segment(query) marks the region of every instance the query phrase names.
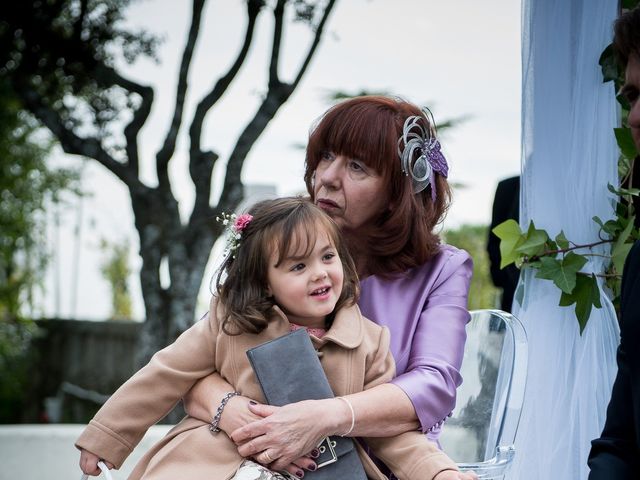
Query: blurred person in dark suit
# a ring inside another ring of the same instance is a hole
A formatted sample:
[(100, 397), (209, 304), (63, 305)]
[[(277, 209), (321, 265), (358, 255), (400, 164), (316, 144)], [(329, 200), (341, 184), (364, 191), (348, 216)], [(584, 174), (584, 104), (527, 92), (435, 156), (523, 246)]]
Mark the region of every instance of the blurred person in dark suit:
[(513, 263), (501, 270), (500, 266), (501, 258), (499, 247), (500, 240), (492, 231), (494, 227), (509, 219), (519, 221), (520, 176), (515, 176), (503, 180), (499, 182), (495, 193), (492, 211), (492, 218), (488, 236), (487, 248), (490, 264), (490, 275), (495, 286), (502, 289), (501, 309), (507, 312), (511, 312), (513, 299), (519, 276), (519, 270)]

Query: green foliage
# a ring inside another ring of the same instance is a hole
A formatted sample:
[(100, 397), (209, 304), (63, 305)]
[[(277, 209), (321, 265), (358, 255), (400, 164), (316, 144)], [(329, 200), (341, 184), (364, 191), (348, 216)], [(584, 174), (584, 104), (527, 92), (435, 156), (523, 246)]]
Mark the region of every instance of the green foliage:
[(18, 318), (3, 317), (0, 321), (0, 423), (15, 423), (21, 416), (21, 410), (26, 400), (28, 392), (26, 387), (28, 383), (28, 376), (34, 360), (30, 355), (29, 347), (33, 338), (38, 332), (36, 325), (30, 320)]
[(122, 115), (132, 104), (140, 102), (120, 88), (112, 88), (117, 75), (112, 68), (114, 64), (114, 52), (119, 51), (127, 62), (132, 63), (140, 54), (156, 59), (154, 52), (159, 40), (143, 31), (131, 32), (124, 21), (124, 14), (131, 0), (106, 0), (96, 1), (58, 0), (54, 1), (30, 0), (15, 3), (14, 8), (4, 10), (0, 26), (0, 78), (8, 79), (16, 90), (33, 99), (32, 109), (40, 108), (40, 104), (54, 110), (67, 129), (79, 127), (99, 138), (107, 138), (112, 134), (107, 124), (114, 119), (127, 120)]
[(627, 9), (632, 9), (639, 5), (640, 5), (640, 0), (622, 0), (621, 4), (622, 8)]
[(45, 164), (52, 142), (44, 139), (34, 120), (20, 109), (20, 105), (6, 81), (0, 80), (0, 226), (0, 319), (0, 423), (17, 418), (25, 393), (29, 363), (28, 346), (36, 330), (35, 324), (23, 314), (26, 307), (34, 311), (34, 291), (42, 286), (42, 274), (47, 263), (46, 220), (44, 210), (48, 204), (59, 200), (60, 193), (73, 185), (77, 176), (69, 170), (52, 170)]
[(0, 80), (0, 177), (0, 266), (0, 318), (20, 316), (21, 306), (26, 303), (33, 308), (33, 289), (41, 285), (41, 275), (47, 260), (44, 210), (49, 203), (60, 201), (60, 193), (75, 186), (77, 174), (70, 170), (63, 169), (51, 170), (45, 162), (51, 146), (51, 142), (37, 137), (42, 134), (33, 119), (22, 111), (7, 83)]
[[(521, 268), (532, 268), (537, 270), (535, 277), (552, 281), (562, 292), (559, 305), (565, 307), (575, 305), (575, 313), (582, 333), (593, 307), (601, 308), (600, 296), (595, 275), (581, 272), (589, 257), (597, 254), (589, 253), (592, 247), (606, 243), (613, 244), (609, 254), (610, 264), (606, 271), (598, 275), (604, 277), (614, 296), (615, 304), (620, 290), (620, 278), (624, 261), (634, 241), (640, 237), (640, 231), (634, 227), (634, 216), (628, 218), (618, 218), (604, 223), (597, 217), (593, 218), (601, 227), (601, 231), (608, 234), (611, 238), (584, 245), (578, 245), (568, 241), (562, 231), (552, 241), (546, 231), (537, 229), (532, 220), (526, 232), (522, 232), (515, 221), (509, 220), (495, 227), (492, 231), (502, 240), (500, 245), (502, 258), (501, 268), (512, 263)], [(576, 253), (585, 249), (587, 253)]]
[(495, 308), (496, 306), (499, 291), (493, 284), (490, 277), (489, 259), (487, 253), (486, 246), (488, 235), (488, 227), (481, 225), (463, 225), (457, 229), (444, 232), (443, 237), (447, 243), (465, 250), (470, 254), (474, 261), (474, 267), (469, 296), (469, 309)]
[[(501, 268), (513, 263), (519, 268), (532, 268), (537, 270), (536, 278), (550, 280), (562, 291), (559, 306), (567, 307), (575, 304), (575, 312), (582, 334), (593, 308), (601, 308), (600, 294), (596, 277), (604, 277), (614, 305), (618, 305), (621, 285), (621, 277), (625, 260), (634, 242), (640, 238), (640, 231), (635, 225), (634, 198), (640, 194), (640, 190), (630, 185), (634, 162), (640, 152), (634, 142), (627, 120), (629, 105), (625, 98), (617, 96), (622, 108), (622, 127), (613, 129), (620, 152), (618, 163), (619, 187), (608, 185), (608, 190), (618, 197), (614, 218), (605, 221), (594, 215), (593, 220), (600, 228), (600, 240), (590, 244), (578, 245), (568, 240), (562, 231), (552, 241), (546, 231), (537, 229), (532, 220), (526, 233), (521, 231), (517, 222), (509, 220), (495, 227), (493, 231), (501, 240), (500, 249), (502, 259)], [(616, 61), (612, 46), (608, 45), (599, 58), (604, 82), (613, 81), (615, 90), (619, 90), (624, 81), (624, 71)], [(606, 243), (612, 245), (607, 255), (609, 262), (604, 272), (588, 274), (581, 270), (593, 254), (590, 248)], [(622, 8), (634, 8), (640, 0), (624, 0)], [(520, 290), (515, 294), (519, 301), (522, 294)]]
[(101, 271), (104, 277), (110, 285), (112, 297), (112, 319), (131, 319), (132, 315), (132, 300), (128, 285), (128, 279), (131, 274), (131, 270), (129, 266), (129, 244), (127, 241), (120, 243), (110, 243), (102, 239), (101, 246), (103, 252), (107, 254), (107, 258), (103, 263), (101, 267)]

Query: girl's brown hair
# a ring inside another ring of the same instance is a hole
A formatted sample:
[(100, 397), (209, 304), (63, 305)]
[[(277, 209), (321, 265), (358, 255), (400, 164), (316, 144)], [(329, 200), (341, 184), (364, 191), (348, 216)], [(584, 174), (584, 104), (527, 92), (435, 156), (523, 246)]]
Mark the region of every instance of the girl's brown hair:
[(222, 330), (229, 335), (244, 333), (259, 333), (266, 328), (274, 306), (274, 298), (267, 295), (269, 261), (274, 251), (278, 252), (277, 265), (290, 255), (308, 256), (314, 248), (318, 235), (326, 234), (341, 260), (344, 273), (343, 288), (333, 313), (326, 321), (331, 322), (335, 313), (344, 306), (355, 305), (359, 296), (359, 283), (354, 263), (345, 246), (337, 226), (326, 214), (307, 199), (300, 197), (289, 197), (258, 202), (248, 211), (253, 217), (241, 233), (237, 248), (228, 254), (218, 272), (216, 286), (220, 301), (223, 307)]
[(314, 175), (323, 153), (328, 152), (360, 160), (380, 174), (386, 186), (389, 205), (362, 234), (358, 240), (361, 244), (352, 248), (363, 248), (367, 253), (366, 273), (387, 276), (400, 273), (424, 263), (438, 253), (440, 240), (433, 228), (443, 220), (452, 198), (447, 179), (436, 173), (436, 198), (434, 203), (431, 198), (432, 185), (416, 195), (413, 191), (411, 178), (402, 172), (398, 149), (398, 143), (406, 119), (411, 116), (422, 116), (425, 125), (434, 134), (433, 127), (418, 107), (404, 100), (382, 96), (361, 96), (342, 102), (329, 109), (311, 131), (307, 149), (304, 179), (310, 194), (314, 196)]

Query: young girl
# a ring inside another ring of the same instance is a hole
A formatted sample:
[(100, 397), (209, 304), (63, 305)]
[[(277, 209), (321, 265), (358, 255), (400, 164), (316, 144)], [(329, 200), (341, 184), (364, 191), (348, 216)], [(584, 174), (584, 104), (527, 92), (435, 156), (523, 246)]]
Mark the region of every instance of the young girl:
[[(303, 198), (285, 198), (260, 202), (233, 223), (227, 256), (218, 276), (217, 293), (212, 299), (209, 314), (185, 332), (171, 345), (156, 354), (147, 365), (120, 387), (90, 422), (75, 444), (81, 451), (80, 466), (87, 475), (99, 475), (98, 460), (103, 458), (110, 467), (119, 468), (149, 427), (165, 416), (197, 380), (215, 371), (224, 377), (236, 390), (225, 396), (226, 400), (237, 394), (265, 401), (245, 353), (249, 349), (299, 328), (308, 329), (334, 393), (339, 396), (357, 392), (389, 381), (395, 372), (387, 330), (363, 318), (356, 305), (359, 289), (355, 267), (342, 242), (336, 224), (321, 210)], [(222, 401), (211, 425), (188, 416), (145, 455), (132, 472), (130, 479), (177, 479), (282, 478), (282, 476), (240, 456), (234, 442), (216, 427), (226, 402)], [(393, 437), (364, 439), (372, 451), (402, 479), (470, 479), (475, 477), (457, 472), (456, 465), (417, 430)], [(381, 479), (385, 477), (356, 442), (368, 478)], [(352, 411), (352, 425), (357, 421), (357, 414), (345, 398), (326, 399)], [(255, 460), (267, 466), (272, 461), (267, 450), (255, 456)], [(301, 468), (292, 467), (292, 473), (300, 478), (305, 474)]]

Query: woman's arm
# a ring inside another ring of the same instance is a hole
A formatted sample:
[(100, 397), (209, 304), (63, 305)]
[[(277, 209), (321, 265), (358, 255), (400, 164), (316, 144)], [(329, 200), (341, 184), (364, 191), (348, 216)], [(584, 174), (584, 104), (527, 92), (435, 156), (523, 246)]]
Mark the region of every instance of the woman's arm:
[(419, 319), (412, 337), (408, 360), (405, 370), (393, 379), (392, 383), (402, 389), (410, 400), (417, 414), (423, 432), (428, 432), (439, 428), (455, 407), (457, 387), (462, 383), (460, 372), (466, 339), (466, 326), (470, 318), (467, 306), (469, 289), (473, 268), (473, 262), (467, 252), (457, 249), (450, 252), (436, 278), (420, 313)]

